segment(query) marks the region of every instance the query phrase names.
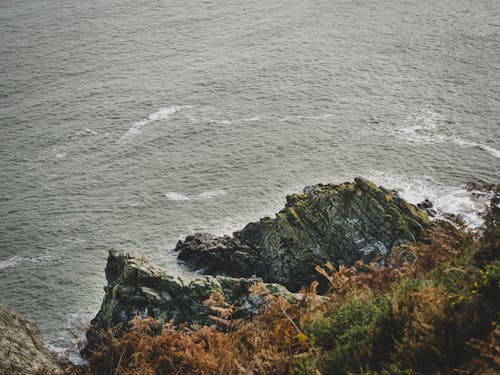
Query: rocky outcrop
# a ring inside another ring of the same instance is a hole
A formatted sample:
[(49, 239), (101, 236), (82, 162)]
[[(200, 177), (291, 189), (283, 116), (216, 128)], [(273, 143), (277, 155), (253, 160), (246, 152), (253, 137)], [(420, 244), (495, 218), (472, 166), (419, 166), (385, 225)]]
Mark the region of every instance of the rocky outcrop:
[[(133, 255), (119, 253), (113, 250), (109, 253), (106, 270), (106, 277), (108, 284), (105, 288), (105, 295), (100, 310), (91, 323), (91, 328), (87, 331), (88, 349), (93, 347), (102, 330), (114, 327), (121, 323), (125, 325), (136, 316), (151, 317), (168, 322), (172, 320), (176, 323), (190, 322), (202, 324), (214, 324), (209, 317), (215, 313), (203, 303), (214, 293), (220, 294), (228, 304), (234, 305), (235, 313), (232, 317), (250, 317), (258, 312), (258, 307), (262, 297), (251, 296), (250, 288), (255, 284), (263, 280), (255, 278), (242, 279), (227, 277), (215, 277), (209, 276), (201, 277), (186, 284), (182, 280), (171, 277), (154, 266), (142, 255)], [(295, 296), (280, 285), (274, 284), (266, 284), (269, 293), (276, 296), (282, 296), (290, 300), (294, 300)]]
[(0, 374), (17, 374), (21, 375), (38, 374), (58, 374), (62, 373), (61, 369), (45, 346), (40, 331), (36, 325), (10, 309), (0, 305)]
[(179, 253), (178, 258), (190, 267), (208, 274), (219, 274), (231, 276), (246, 277), (254, 275), (261, 277), (267, 282), (277, 282), (295, 291), (317, 278), (315, 267), (329, 261), (335, 264), (351, 264), (360, 259), (367, 261), (372, 259), (378, 254), (388, 252), (393, 246), (417, 240), (422, 232), (432, 224), (427, 214), (423, 211), (399, 197), (395, 192), (377, 186), (371, 182), (362, 178), (356, 178), (354, 183), (317, 185), (305, 188), (302, 194), (287, 195), (285, 208), (278, 213), (275, 218), (266, 217), (249, 224), (240, 231), (235, 232), (232, 237), (227, 236), (217, 237), (207, 234), (195, 234), (178, 243), (176, 249)]

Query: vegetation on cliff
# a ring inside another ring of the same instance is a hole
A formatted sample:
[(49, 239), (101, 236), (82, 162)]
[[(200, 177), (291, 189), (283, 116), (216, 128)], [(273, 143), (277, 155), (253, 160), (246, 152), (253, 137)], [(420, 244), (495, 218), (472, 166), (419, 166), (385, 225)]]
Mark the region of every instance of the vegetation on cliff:
[(468, 374), (492, 374), (500, 372), (500, 256), (500, 199), (498, 187), (485, 215), (485, 223), (481, 232), (472, 232), (461, 226), (440, 226), (427, 229), (418, 243), (396, 246), (385, 259), (367, 264), (358, 261), (353, 267), (325, 265), (316, 269), (328, 282), (330, 289), (326, 297), (316, 295), (317, 282), (313, 282), (308, 290), (303, 290), (303, 297), (297, 304), (269, 293), (264, 283), (256, 283), (251, 289), (252, 296), (259, 297), (261, 313), (250, 320), (234, 318), (237, 308), (219, 293), (214, 292), (204, 304), (213, 311), (212, 326), (164, 324), (160, 321), (136, 318), (129, 332), (108, 330), (102, 345), (93, 352), (89, 365), (83, 368), (69, 368), (69, 372), (105, 374), (321, 374), (441, 374), (445, 373)]

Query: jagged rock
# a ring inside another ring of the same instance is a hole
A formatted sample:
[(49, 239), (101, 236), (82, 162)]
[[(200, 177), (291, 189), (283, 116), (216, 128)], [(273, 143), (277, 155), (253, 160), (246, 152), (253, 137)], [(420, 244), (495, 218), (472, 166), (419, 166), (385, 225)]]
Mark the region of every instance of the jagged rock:
[[(102, 330), (117, 326), (120, 322), (126, 324), (136, 316), (146, 317), (150, 316), (167, 322), (172, 320), (176, 323), (191, 322), (201, 324), (214, 324), (208, 315), (215, 315), (203, 302), (214, 292), (220, 293), (229, 304), (234, 305), (236, 309), (235, 318), (241, 317), (246, 318), (258, 313), (258, 308), (261, 298), (251, 296), (249, 290), (253, 284), (263, 281), (257, 278), (242, 279), (229, 277), (217, 277), (207, 276), (201, 277), (187, 284), (180, 280), (166, 274), (154, 266), (142, 255), (123, 254), (112, 250), (109, 253), (106, 270), (108, 285), (104, 288), (105, 294), (100, 310), (91, 323), (91, 327), (87, 332), (87, 350), (93, 347)], [(296, 297), (282, 286), (275, 284), (266, 284), (267, 288), (272, 295), (285, 297), (292, 302)]]
[(267, 282), (277, 282), (294, 291), (298, 290), (318, 277), (314, 267), (330, 261), (335, 264), (351, 264), (360, 259), (367, 261), (373, 259), (376, 254), (388, 252), (393, 246), (417, 240), (421, 233), (432, 224), (427, 214), (423, 211), (405, 201), (392, 191), (377, 186), (371, 182), (362, 178), (356, 178), (354, 183), (317, 185), (304, 188), (303, 194), (294, 194), (286, 197), (287, 202), (284, 209), (273, 218), (265, 217), (256, 222), (250, 223), (231, 237), (217, 237), (207, 234), (195, 234), (178, 243), (175, 250), (179, 251), (178, 259), (184, 262), (190, 267), (209, 274), (219, 274), (241, 277), (256, 275), (263, 278)]
[(59, 366), (51, 354), (45, 346), (39, 328), (32, 322), (26, 319), (10, 309), (0, 305), (0, 374), (26, 375), (33, 374), (61, 374), (62, 372)]
[(433, 209), (433, 204), (430, 200), (426, 198), (422, 202), (417, 204), (417, 207), (420, 209), (424, 210), (430, 217), (434, 217), (437, 215), (437, 211)]

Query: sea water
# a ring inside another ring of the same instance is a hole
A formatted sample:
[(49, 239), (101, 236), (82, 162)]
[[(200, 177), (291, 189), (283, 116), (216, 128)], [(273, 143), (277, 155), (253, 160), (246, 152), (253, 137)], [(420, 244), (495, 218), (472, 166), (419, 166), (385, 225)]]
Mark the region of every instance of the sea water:
[(297, 192), (309, 184), (348, 181), (359, 174), (395, 190), (415, 204), (428, 197), (439, 210), (463, 215), (473, 225), (481, 224), (477, 212), (485, 205), (466, 192), (465, 184), (472, 181), (496, 182), (500, 175), (500, 6), (497, 0), (410, 0), (404, 1), (314, 0), (195, 1), (127, 0), (20, 0), (0, 2), (0, 301), (37, 321), (52, 348), (69, 348), (99, 308), (103, 296), (104, 270), (108, 250), (141, 251), (171, 274), (189, 278), (192, 274), (178, 265), (173, 248), (179, 239), (196, 230), (227, 234), (264, 215), (271, 215), (284, 205), (286, 193)]

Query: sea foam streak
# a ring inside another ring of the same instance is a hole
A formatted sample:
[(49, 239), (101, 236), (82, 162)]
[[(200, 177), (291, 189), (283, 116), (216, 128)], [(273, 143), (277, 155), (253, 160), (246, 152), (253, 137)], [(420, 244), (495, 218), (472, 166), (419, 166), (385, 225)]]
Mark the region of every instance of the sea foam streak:
[(185, 195), (180, 193), (174, 192), (169, 192), (165, 194), (165, 197), (170, 200), (175, 201), (199, 200), (212, 199), (226, 195), (226, 191), (222, 190), (213, 190), (209, 191), (202, 192), (198, 194), (192, 195)]
[(454, 137), (453, 142), (460, 146), (471, 147), (477, 147), (482, 149), (488, 152), (492, 155), (497, 158), (500, 158), (500, 150), (491, 147), (486, 145), (474, 142), (466, 141), (459, 138), (455, 138)]
[(184, 201), (189, 200), (191, 199), (187, 196), (176, 192), (169, 192), (165, 194), (166, 198), (173, 201)]
[(164, 120), (168, 119), (171, 115), (184, 109), (192, 108), (192, 106), (187, 105), (185, 106), (176, 106), (160, 108), (159, 110), (151, 114), (146, 118), (139, 121), (133, 124), (122, 136), (119, 141), (119, 143), (122, 143), (130, 138), (142, 133), (142, 128), (146, 125), (157, 121)]
[(19, 265), (20, 263), (25, 262), (37, 263), (49, 261), (56, 258), (48, 252), (40, 254), (33, 256), (15, 256), (9, 259), (0, 262), (0, 269), (15, 267)]
[(489, 153), (496, 158), (500, 158), (500, 150), (494, 148), (490, 146), (470, 141), (467, 141), (455, 136), (449, 136), (441, 134), (437, 134), (436, 132), (443, 120), (441, 115), (429, 108), (426, 108), (416, 113), (408, 116), (401, 127), (395, 129), (395, 135), (409, 143), (430, 144), (450, 142), (463, 147), (477, 147)]
[(24, 259), (23, 258), (18, 256), (15, 256), (11, 258), (3, 261), (0, 261), (0, 269), (11, 268), (9, 267), (14, 267), (20, 262)]

